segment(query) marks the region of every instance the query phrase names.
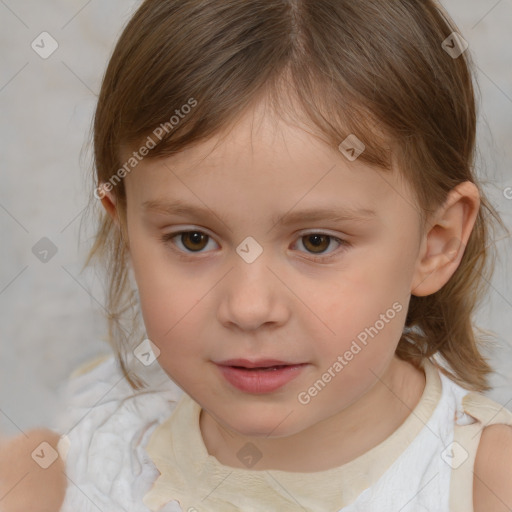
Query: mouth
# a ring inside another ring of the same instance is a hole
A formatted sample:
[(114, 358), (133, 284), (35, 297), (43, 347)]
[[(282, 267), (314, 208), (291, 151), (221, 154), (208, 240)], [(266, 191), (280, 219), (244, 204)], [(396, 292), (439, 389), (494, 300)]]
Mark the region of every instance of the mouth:
[(229, 384), (241, 391), (248, 393), (257, 394), (270, 393), (278, 390), (297, 377), (308, 363), (295, 363), (271, 360), (260, 361), (234, 360), (228, 360), (216, 364), (219, 369), (221, 374)]

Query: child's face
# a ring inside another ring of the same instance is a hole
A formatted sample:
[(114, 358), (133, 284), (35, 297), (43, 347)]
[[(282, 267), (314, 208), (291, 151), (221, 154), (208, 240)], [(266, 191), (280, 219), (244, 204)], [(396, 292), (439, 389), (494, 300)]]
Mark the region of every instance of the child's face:
[[(164, 161), (144, 160), (126, 177), (128, 233), (132, 263), (148, 337), (161, 351), (158, 362), (171, 378), (223, 425), (246, 436), (284, 436), (294, 434), (332, 416), (363, 396), (389, 368), (404, 325), (422, 238), (419, 214), (414, 198), (397, 172), (376, 171), (360, 161), (349, 162), (342, 153), (329, 148), (309, 133), (268, 117), (257, 110), (243, 118), (226, 139), (210, 141)], [(293, 378), (273, 391), (241, 390), (226, 379), (216, 363), (236, 358), (251, 360), (272, 359), (302, 365)], [(184, 210), (173, 213), (144, 209), (144, 202), (180, 203)], [(165, 241), (160, 240), (164, 235), (184, 231), (201, 233)], [(338, 212), (339, 220), (319, 215), (324, 208)], [(310, 213), (299, 219), (295, 217), (305, 210), (319, 212), (318, 216)], [(186, 213), (187, 208), (201, 209), (201, 213)], [(220, 145), (210, 153), (216, 141)]]

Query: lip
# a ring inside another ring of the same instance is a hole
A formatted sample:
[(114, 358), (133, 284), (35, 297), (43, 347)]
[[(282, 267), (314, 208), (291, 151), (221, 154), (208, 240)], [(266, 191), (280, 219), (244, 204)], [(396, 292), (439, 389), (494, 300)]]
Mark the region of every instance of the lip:
[(290, 362), (274, 359), (262, 359), (253, 361), (246, 359), (231, 359), (215, 363), (224, 366), (236, 366), (248, 368), (257, 368), (279, 366), (288, 366), (300, 364), (301, 363)]
[[(285, 385), (298, 376), (307, 364), (284, 363), (284, 367), (282, 361), (268, 360), (263, 360), (250, 362), (246, 360), (231, 360), (216, 364), (224, 378), (234, 387), (246, 393), (259, 394), (270, 393), (277, 390)], [(273, 369), (272, 366), (282, 366), (282, 368)], [(251, 368), (259, 368), (263, 367), (267, 369), (248, 369)], [(237, 364), (227, 365), (233, 362)]]

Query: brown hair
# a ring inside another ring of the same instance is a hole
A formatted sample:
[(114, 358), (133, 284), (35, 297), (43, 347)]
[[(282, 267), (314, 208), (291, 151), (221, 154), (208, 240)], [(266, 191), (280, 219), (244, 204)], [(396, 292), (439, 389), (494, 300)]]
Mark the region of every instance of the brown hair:
[[(127, 265), (127, 241), (123, 227), (126, 222), (126, 196), (122, 177), (130, 170), (121, 159), (121, 150), (140, 148), (151, 140), (154, 146), (145, 158), (164, 158), (217, 134), (236, 121), (245, 110), (264, 97), (278, 113), (292, 115), (292, 99), (299, 100), (300, 111), (331, 146), (336, 147), (350, 134), (355, 134), (367, 146), (360, 159), (386, 172), (395, 163), (415, 191), (423, 219), (445, 200), (449, 191), (466, 180), (476, 183), (474, 168), (476, 110), (469, 51), (455, 58), (441, 46), (457, 29), (446, 13), (432, 0), (367, 0), (361, 3), (347, 0), (146, 0), (127, 24), (113, 52), (102, 85), (94, 120), (95, 185), (110, 183), (117, 202), (121, 223), (119, 230), (105, 210), (99, 206), (100, 224), (85, 266), (95, 257), (101, 258), (106, 273), (109, 338), (124, 373), (134, 390), (146, 386), (129, 367), (126, 354), (142, 341), (135, 290), (130, 288)], [(477, 346), (486, 340), (475, 336), (471, 318), (493, 271), (490, 230), (494, 221), (505, 227), (480, 188), (482, 205), (460, 265), (448, 283), (436, 293), (426, 297), (412, 296), (397, 356), (416, 365), (438, 352), (451, 367), (442, 371), (464, 387), (478, 391), (488, 390), (487, 375), (492, 371)], [(122, 326), (125, 318), (132, 322), (128, 328)]]

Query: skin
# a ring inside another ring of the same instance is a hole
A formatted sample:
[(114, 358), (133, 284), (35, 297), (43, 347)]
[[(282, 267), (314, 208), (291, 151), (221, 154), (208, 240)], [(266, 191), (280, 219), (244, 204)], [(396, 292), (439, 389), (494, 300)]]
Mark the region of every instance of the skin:
[(511, 464), (512, 456), (512, 426), (503, 424), (496, 424), (484, 428), (481, 436), (474, 467), (474, 512), (510, 512), (512, 508), (512, 468)]
[[(235, 454), (247, 442), (255, 443), (263, 456), (253, 468), (306, 472), (324, 470), (346, 463), (383, 441), (402, 424), (418, 402), (425, 387), (425, 374), (395, 356), (411, 295), (429, 295), (441, 288), (457, 268), (479, 209), (478, 189), (469, 181), (456, 187), (423, 228), (414, 195), (397, 169), (385, 174), (360, 161), (350, 162), (337, 150), (330, 148), (314, 134), (274, 117), (261, 103), (241, 118), (233, 129), (172, 157), (158, 160), (145, 159), (125, 178), (127, 195), (127, 225), (122, 224), (111, 192), (102, 199), (103, 205), (125, 232), (148, 338), (160, 349), (159, 364), (182, 389), (201, 405), (200, 429), (208, 452), (227, 466), (246, 468)], [(214, 362), (232, 358), (273, 358), (296, 363), (308, 363), (299, 376), (274, 393), (255, 395), (238, 391), (223, 378)], [(374, 324), (396, 302), (403, 308), (306, 406), (297, 401), (297, 394), (308, 389), (349, 347), (358, 334)], [(271, 218), (327, 205), (337, 208), (356, 206), (376, 211), (371, 220), (304, 221), (288, 226)], [(211, 210), (207, 216), (145, 212), (143, 202), (158, 199), (181, 201)], [(246, 263), (235, 250), (248, 235), (254, 238), (264, 251), (252, 264)], [(162, 235), (189, 230), (210, 235), (203, 243), (183, 242), (179, 235), (164, 243)], [(305, 234), (332, 235), (316, 251)], [(346, 241), (349, 245), (338, 245), (336, 238)]]
[(67, 482), (64, 472), (65, 465), (59, 456), (46, 470), (36, 463), (32, 457), (34, 450), (39, 453), (38, 447), (45, 441), (56, 451), (60, 435), (45, 428), (36, 428), (13, 438), (0, 438), (0, 511), (5, 512), (25, 512), (29, 510), (35, 512), (54, 512), (59, 510), (64, 500)]

